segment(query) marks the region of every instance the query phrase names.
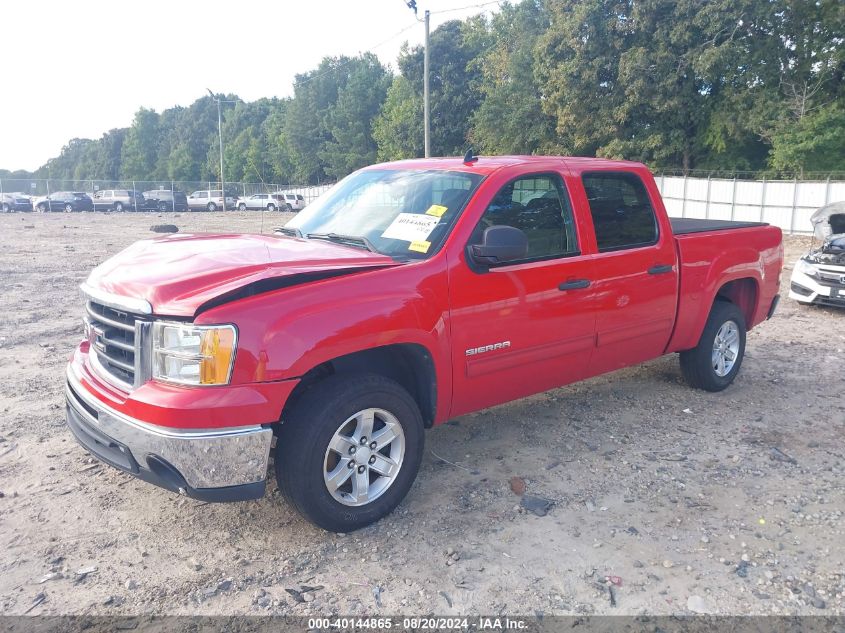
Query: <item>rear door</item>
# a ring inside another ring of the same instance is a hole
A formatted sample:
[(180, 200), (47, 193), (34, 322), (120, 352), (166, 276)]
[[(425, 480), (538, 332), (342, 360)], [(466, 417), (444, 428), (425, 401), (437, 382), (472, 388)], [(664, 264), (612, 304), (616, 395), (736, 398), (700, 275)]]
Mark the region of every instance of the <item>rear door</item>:
[(465, 249), (449, 271), (453, 367), (453, 399), (451, 415), (459, 415), (578, 380), (586, 375), (594, 343), (593, 293), (589, 283), (592, 273), (591, 260), (582, 254), (570, 197), (560, 172), (545, 171), (517, 177), (500, 185), (469, 237), (469, 244), (479, 243), (486, 227), (506, 224), (522, 230), (528, 238), (529, 248), (526, 259), (480, 270), (472, 264)]
[(590, 374), (598, 374), (628, 366), (662, 355), (669, 341), (675, 320), (678, 286), (678, 276), (674, 239), (662, 206), (656, 211), (654, 201), (660, 199), (651, 178), (633, 171), (584, 171), (580, 176), (581, 191), (593, 225), (594, 247), (593, 265), (596, 318), (596, 348), (590, 361)]

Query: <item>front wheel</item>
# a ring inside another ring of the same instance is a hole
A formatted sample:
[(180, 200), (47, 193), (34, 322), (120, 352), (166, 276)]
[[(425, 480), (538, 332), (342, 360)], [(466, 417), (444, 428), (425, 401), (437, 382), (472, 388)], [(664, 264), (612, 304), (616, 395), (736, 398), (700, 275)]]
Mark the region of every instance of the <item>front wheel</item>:
[(165, 212), (168, 211), (168, 205), (164, 202), (160, 202), (158, 206), (158, 210), (161, 212)]
[(697, 347), (680, 353), (680, 362), (683, 376), (691, 386), (713, 392), (721, 391), (732, 383), (739, 371), (744, 355), (746, 340), (746, 326), (745, 319), (741, 311), (734, 303), (718, 300), (713, 305)]
[(246, 211), (247, 209), (247, 205), (244, 203), (240, 203), (238, 206), (238, 210), (242, 212)]
[(2, 207), (2, 211), (5, 213), (10, 213), (12, 210), (11, 206), (7, 203), (3, 203)]
[(67, 213), (72, 213), (74, 210), (74, 208), (72, 204), (71, 203), (67, 203), (64, 207), (64, 211)]
[(390, 513), (406, 495), (416, 476), (422, 457), (424, 434), (422, 416), (416, 403), (407, 391), (394, 381), (376, 374), (342, 375), (330, 377), (308, 390), (284, 416), (277, 443), (275, 459), (276, 476), (281, 491), (304, 517), (321, 528), (336, 532), (347, 532), (369, 525)]
[(273, 203), (267, 205), (267, 211), (272, 212), (276, 211), (276, 207), (275, 204), (271, 204)]

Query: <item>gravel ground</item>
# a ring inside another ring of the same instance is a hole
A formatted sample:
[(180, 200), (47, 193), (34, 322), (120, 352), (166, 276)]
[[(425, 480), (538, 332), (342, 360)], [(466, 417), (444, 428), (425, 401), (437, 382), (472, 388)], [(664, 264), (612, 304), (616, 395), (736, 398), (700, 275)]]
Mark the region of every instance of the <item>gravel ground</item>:
[[(786, 299), (775, 318), (749, 333), (746, 359), (736, 384), (718, 395), (692, 390), (682, 383), (674, 355), (452, 421), (427, 433), (426, 453), (416, 485), (398, 510), (380, 523), (350, 535), (329, 534), (309, 525), (281, 500), (273, 483), (261, 501), (222, 505), (204, 504), (149, 486), (90, 458), (64, 427), (63, 372), (67, 357), (81, 335), (82, 302), (77, 287), (92, 267), (134, 240), (150, 236), (150, 225), (172, 221), (183, 231), (260, 231), (263, 214), (87, 214), (12, 214), (0, 216), (3, 297), (0, 352), (0, 613), (11, 614), (526, 614), (842, 614), (845, 609), (845, 557), (843, 553), (845, 391), (845, 311), (802, 307)], [(553, 501), (544, 517), (521, 508), (519, 492)], [(809, 245), (809, 238), (787, 238), (787, 267)], [(265, 233), (287, 216), (265, 215)]]

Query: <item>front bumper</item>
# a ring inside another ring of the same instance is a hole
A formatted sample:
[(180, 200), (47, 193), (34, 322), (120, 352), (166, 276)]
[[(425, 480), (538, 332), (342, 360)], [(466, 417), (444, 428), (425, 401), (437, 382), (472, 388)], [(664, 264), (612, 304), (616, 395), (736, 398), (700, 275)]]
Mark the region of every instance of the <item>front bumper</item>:
[(82, 446), (100, 460), (150, 483), (199, 500), (217, 502), (256, 499), (264, 495), (272, 431), (269, 427), (260, 425), (229, 429), (185, 430), (157, 426), (132, 418), (113, 409), (88, 393), (69, 366), (67, 373), (66, 389), (68, 426)]
[(845, 307), (845, 285), (841, 286), (823, 285), (817, 280), (797, 270), (793, 270), (790, 283), (789, 298), (805, 304), (818, 304), (839, 307)]

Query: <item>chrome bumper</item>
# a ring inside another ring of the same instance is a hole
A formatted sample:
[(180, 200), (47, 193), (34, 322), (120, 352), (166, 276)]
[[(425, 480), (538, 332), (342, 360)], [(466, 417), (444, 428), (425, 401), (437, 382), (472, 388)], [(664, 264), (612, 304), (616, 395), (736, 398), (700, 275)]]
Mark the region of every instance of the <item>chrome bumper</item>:
[(149, 482), (192, 497), (212, 501), (226, 501), (256, 498), (263, 496), (272, 436), (271, 428), (259, 426), (206, 430), (178, 430), (149, 424), (127, 416), (109, 407), (89, 394), (69, 368), (66, 383), (67, 423), (79, 442), (95, 456), (109, 464)]

